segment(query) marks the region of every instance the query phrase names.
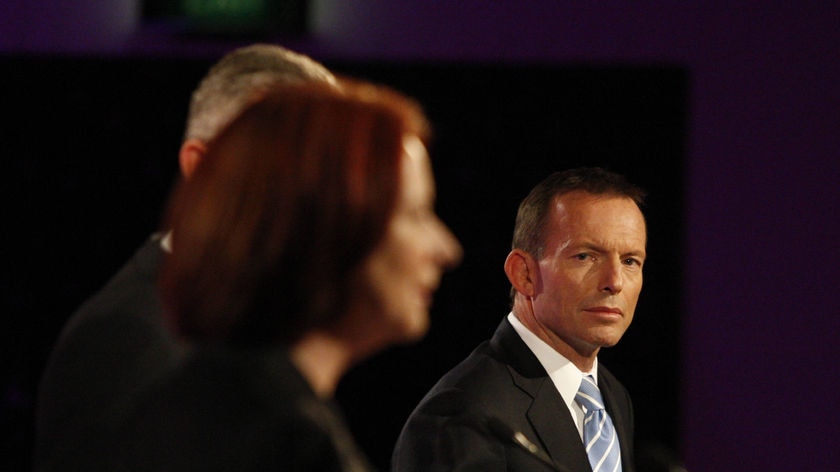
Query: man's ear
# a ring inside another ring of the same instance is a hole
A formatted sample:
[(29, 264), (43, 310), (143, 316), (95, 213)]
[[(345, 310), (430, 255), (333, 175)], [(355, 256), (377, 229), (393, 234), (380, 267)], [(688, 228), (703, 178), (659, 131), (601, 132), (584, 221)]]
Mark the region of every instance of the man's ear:
[(506, 258), (504, 268), (507, 277), (515, 290), (530, 298), (536, 295), (538, 281), (537, 278), (537, 261), (528, 253), (520, 249), (513, 249)]
[(191, 138), (184, 141), (180, 149), (179, 156), (179, 163), (182, 175), (187, 180), (193, 175), (197, 167), (206, 154), (207, 150), (206, 145), (198, 139)]

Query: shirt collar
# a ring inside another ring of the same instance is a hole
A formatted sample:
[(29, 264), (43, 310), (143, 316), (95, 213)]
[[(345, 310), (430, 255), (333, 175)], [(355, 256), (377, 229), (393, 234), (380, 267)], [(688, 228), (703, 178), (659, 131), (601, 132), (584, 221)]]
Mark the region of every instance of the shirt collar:
[(597, 372), (598, 362), (596, 358), (591, 372), (584, 373), (571, 362), (533, 333), (511, 312), (508, 316), (508, 320), (522, 340), (537, 358), (551, 379), (567, 406), (571, 406), (579, 389), (583, 375), (592, 375), (597, 385), (598, 379)]

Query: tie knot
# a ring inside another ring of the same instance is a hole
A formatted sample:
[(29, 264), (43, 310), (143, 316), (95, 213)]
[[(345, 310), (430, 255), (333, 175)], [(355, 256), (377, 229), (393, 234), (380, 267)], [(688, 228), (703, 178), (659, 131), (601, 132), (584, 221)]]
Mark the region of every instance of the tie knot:
[(586, 413), (599, 410), (605, 410), (604, 402), (600, 392), (592, 377), (593, 376), (584, 376), (581, 382), (580, 388), (576, 395), (575, 399), (584, 409)]

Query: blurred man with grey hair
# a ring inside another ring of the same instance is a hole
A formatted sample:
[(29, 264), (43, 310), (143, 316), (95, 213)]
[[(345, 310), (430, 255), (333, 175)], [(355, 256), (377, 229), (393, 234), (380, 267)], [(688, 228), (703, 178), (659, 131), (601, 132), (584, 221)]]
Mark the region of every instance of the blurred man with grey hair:
[[(37, 471), (95, 469), (103, 440), (109, 436), (138, 394), (177, 364), (189, 347), (173, 337), (163, 322), (157, 283), (157, 273), (164, 252), (169, 250), (166, 233), (155, 233), (99, 292), (86, 301), (67, 321), (52, 351), (40, 383), (37, 403), (34, 467)], [(255, 44), (232, 51), (211, 67), (192, 95), (184, 138), (179, 153), (179, 162), (182, 178), (189, 179), (206, 152), (208, 143), (266, 86), (279, 83), (322, 82), (336, 84), (336, 79), (325, 67), (307, 57), (276, 45)]]

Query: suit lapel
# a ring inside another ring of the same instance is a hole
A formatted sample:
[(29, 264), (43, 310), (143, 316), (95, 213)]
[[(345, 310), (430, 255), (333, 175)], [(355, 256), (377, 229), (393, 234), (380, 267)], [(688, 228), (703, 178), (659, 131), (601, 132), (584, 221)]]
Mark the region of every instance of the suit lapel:
[(572, 470), (587, 470), (590, 465), (578, 432), (567, 407), (551, 381), (546, 377), (544, 382), (536, 392), (532, 403), (527, 413), (528, 419), (538, 438), (536, 438), (543, 446), (550, 456), (559, 464), (564, 465)]
[(536, 357), (524, 343), (507, 320), (506, 318), (499, 327), (491, 340), (491, 347), (508, 366), (513, 383), (533, 399), (527, 410), (527, 417), (536, 438), (524, 431), (531, 440), (540, 445), (556, 463), (572, 470), (589, 470), (590, 465), (577, 429), (565, 403)]
[(617, 381), (608, 370), (599, 365), (599, 387), (605, 402), (605, 407), (613, 423), (619, 438), (623, 468), (623, 472), (634, 472), (632, 451), (633, 447), (632, 439), (633, 429), (632, 406), (628, 404), (629, 400), (625, 395), (623, 389), (620, 388)]

